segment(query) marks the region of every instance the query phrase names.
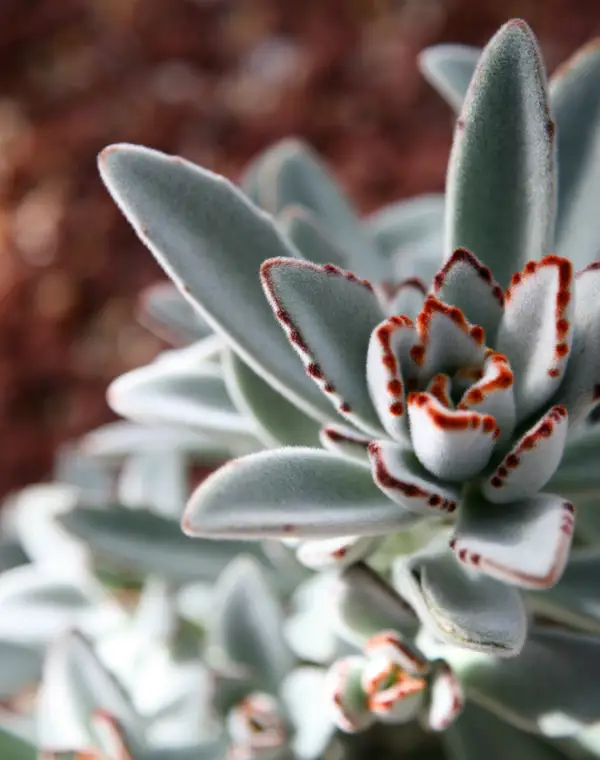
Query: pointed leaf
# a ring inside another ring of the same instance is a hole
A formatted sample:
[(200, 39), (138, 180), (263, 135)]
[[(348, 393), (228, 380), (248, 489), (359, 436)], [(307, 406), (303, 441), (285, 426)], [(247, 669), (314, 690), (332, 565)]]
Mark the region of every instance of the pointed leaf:
[(392, 315), (401, 315), (413, 320), (416, 319), (424, 304), (427, 288), (424, 280), (413, 277), (401, 280), (393, 286), (387, 288), (387, 292), (388, 300), (386, 310)]
[(598, 242), (600, 231), (597, 221), (596, 207), (593, 201), (600, 187), (599, 163), (600, 159), (600, 96), (598, 92), (597, 82), (600, 75), (600, 46), (595, 39), (576, 52), (572, 58), (559, 67), (552, 78), (550, 88), (552, 112), (557, 124), (557, 145), (559, 161), (558, 186), (558, 204), (556, 226), (557, 250), (563, 255), (571, 259), (581, 268), (600, 256), (600, 246)]
[(259, 267), (265, 259), (280, 256), (294, 256), (296, 252), (276, 229), (273, 220), (258, 211), (229, 181), (181, 159), (136, 146), (122, 145), (105, 148), (99, 159), (100, 173), (111, 194), (140, 237), (186, 297), (197, 305), (207, 322), (226, 336), (243, 358), (279, 390), (319, 419), (331, 417), (328, 405), (307, 378), (297, 371), (297, 362), (274, 320), (260, 288)]
[(571, 323), (573, 308), (573, 270), (570, 261), (550, 254), (538, 262), (529, 262), (521, 273), (514, 274), (510, 288), (506, 291), (504, 314), (499, 327), (496, 344), (497, 350), (506, 355), (514, 375), (514, 390), (518, 420), (522, 420), (544, 405), (558, 388), (567, 368), (574, 330)]
[(241, 413), (253, 420), (257, 429), (257, 437), (268, 446), (290, 445), (307, 446), (319, 446), (319, 425), (269, 385), (232, 351), (228, 350), (223, 355), (223, 366), (226, 386), (230, 397)]
[(414, 608), (422, 621), (438, 638), (449, 643), (502, 657), (512, 657), (519, 654), (526, 638), (527, 622), (525, 607), (517, 590), (487, 577), (469, 572), (460, 565), (448, 550), (439, 552), (425, 551), (410, 558), (397, 560), (393, 568), (394, 585)]
[(446, 305), (430, 294), (425, 301), (423, 307), (416, 320), (416, 328), (420, 341), (410, 350), (411, 374), (421, 380), (428, 380), (437, 373), (452, 374), (464, 366), (478, 366), (483, 362), (485, 355), (485, 333), (480, 326), (470, 324), (458, 308)]
[(600, 720), (600, 704), (597, 687), (600, 676), (600, 639), (559, 630), (532, 629), (519, 658), (501, 660), (471, 653), (448, 651), (447, 658), (458, 673), (469, 698), (522, 730), (540, 733), (550, 737), (571, 736)]
[(540, 493), (528, 499), (505, 504), (495, 504), (478, 497), (467, 499), (463, 502), (451, 547), (460, 561), (504, 582), (527, 588), (538, 589), (549, 588), (559, 580), (568, 558), (573, 530), (574, 518), (574, 506), (558, 496), (545, 493)]
[(255, 684), (259, 688), (265, 688), (270, 691), (276, 689), (282, 680), (290, 671), (294, 663), (293, 658), (282, 635), (283, 616), (277, 601), (267, 583), (260, 568), (251, 558), (242, 556), (232, 561), (220, 577), (215, 587), (215, 607), (213, 620), (209, 627), (210, 644), (222, 651), (230, 662), (244, 667), (256, 679)]
[(456, 112), (460, 112), (471, 80), (481, 53), (479, 48), (455, 44), (443, 44), (424, 49), (418, 56), (418, 61), (420, 72), (424, 77), (453, 108)]
[(290, 259), (275, 259), (266, 262), (260, 269), (264, 290), (274, 313), (306, 368), (307, 372), (330, 399), (342, 415), (367, 432), (380, 431), (380, 423), (368, 393), (365, 374), (365, 364), (371, 331), (381, 321), (383, 314), (371, 284), (331, 265), (323, 267)]
[(549, 250), (553, 231), (554, 197), (554, 148), (552, 140), (552, 125), (548, 110), (545, 77), (536, 40), (524, 21), (513, 20), (502, 27), (484, 49), (471, 82), (457, 126), (448, 170), (447, 191), (447, 258), (458, 248), (467, 248), (490, 270), (503, 288), (507, 286), (511, 275), (530, 259), (537, 259)]
[(507, 503), (532, 497), (546, 485), (556, 470), (562, 457), (568, 430), (568, 416), (564, 406), (554, 406), (531, 428), (519, 439), (488, 479), (483, 482), (482, 493), (490, 502)]
[(128, 568), (144, 574), (157, 574), (178, 582), (185, 582), (202, 580), (213, 581), (233, 557), (241, 551), (252, 554), (261, 554), (257, 546), (246, 542), (200, 542), (191, 540), (182, 533), (178, 522), (143, 510), (131, 510), (115, 506), (99, 509), (88, 507), (80, 507), (62, 516), (59, 521), (69, 532), (85, 541), (94, 555), (111, 561), (121, 567)]
[(432, 292), (440, 301), (459, 308), (470, 322), (483, 328), (487, 337), (488, 343), (493, 344), (498, 326), (503, 313), (504, 293), (495, 281), (489, 268), (483, 265), (467, 250), (463, 248), (453, 252), (433, 281)]
[(183, 525), (185, 532), (192, 536), (261, 538), (266, 537), (291, 538), (322, 538), (343, 535), (376, 535), (392, 530), (399, 530), (414, 521), (414, 514), (401, 509), (379, 491), (366, 467), (324, 451), (301, 448), (288, 448), (248, 456), (229, 463), (205, 480), (191, 497), (184, 514)]

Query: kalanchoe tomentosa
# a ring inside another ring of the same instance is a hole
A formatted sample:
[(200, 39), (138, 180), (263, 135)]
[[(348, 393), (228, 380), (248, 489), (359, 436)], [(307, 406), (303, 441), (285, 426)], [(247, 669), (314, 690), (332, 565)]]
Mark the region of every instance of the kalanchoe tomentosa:
[[(581, 472), (572, 462), (596, 457), (598, 435), (586, 420), (596, 401), (600, 367), (595, 351), (599, 329), (597, 252), (591, 236), (578, 237), (582, 194), (596, 186), (589, 156), (595, 150), (596, 130), (582, 131), (569, 112), (586, 106), (597, 67), (597, 51), (592, 49), (554, 80), (549, 99), (536, 42), (524, 22), (514, 21), (504, 26), (483, 52), (458, 120), (448, 175), (445, 238), (436, 276), (425, 256), (395, 287), (389, 276), (398, 265), (363, 266), (359, 255), (366, 238), (330, 189), (309, 186), (314, 167), (291, 142), (279, 147), (251, 169), (245, 184), (249, 196), (272, 213), (281, 214), (290, 198), (310, 211), (288, 215), (297, 225), (276, 225), (227, 182), (182, 160), (133, 146), (114, 146), (101, 154), (101, 172), (114, 198), (177, 285), (228, 344), (223, 367), (235, 403), (259, 420), (282, 414), (269, 443), (308, 444), (295, 434), (297, 420), (306, 418), (325, 448), (285, 448), (238, 459), (204, 482), (189, 503), (184, 525), (189, 534), (208, 537), (292, 539), (306, 564), (350, 564), (363, 557), (390, 582), (437, 639), (459, 644), (440, 651), (463, 681), (468, 696), (519, 727), (556, 736), (573, 735), (597, 720), (594, 679), (583, 663), (596, 661), (597, 640), (534, 625), (525, 643), (528, 614), (516, 586), (542, 590), (558, 581), (567, 560), (573, 526), (572, 495), (577, 495)], [(570, 609), (564, 592), (589, 558), (576, 557), (565, 573), (565, 586), (525, 598), (535, 608), (598, 629), (580, 594)], [(403, 682), (426, 697), (434, 691), (414, 671), (390, 669), (400, 697)], [(132, 417), (161, 414), (160, 399), (173, 401), (178, 394), (173, 381)], [(558, 123), (559, 159), (558, 253), (554, 252), (555, 186), (555, 119)], [(457, 727), (484, 726), (494, 719), (469, 706)], [(135, 389), (113, 386), (113, 402), (135, 401)], [(580, 689), (577, 696), (563, 686), (576, 673)], [(521, 657), (504, 661), (466, 649), (489, 653)], [(186, 409), (193, 410), (194, 389), (188, 385)], [(598, 487), (593, 474), (586, 473), (586, 486)], [(508, 748), (522, 740), (506, 732)], [(453, 102), (463, 99), (458, 84), (452, 91)], [(529, 680), (539, 687), (542, 698), (532, 695)], [(421, 538), (433, 535), (438, 540), (424, 547)], [(539, 757), (553, 756), (536, 744)]]

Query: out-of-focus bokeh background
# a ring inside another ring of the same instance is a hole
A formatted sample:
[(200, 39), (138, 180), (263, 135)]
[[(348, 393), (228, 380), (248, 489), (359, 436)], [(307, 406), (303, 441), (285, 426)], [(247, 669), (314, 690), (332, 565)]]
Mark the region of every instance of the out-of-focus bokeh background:
[(135, 322), (135, 303), (138, 290), (163, 276), (100, 186), (95, 163), (97, 152), (109, 142), (130, 141), (177, 153), (236, 179), (248, 158), (271, 142), (290, 133), (303, 136), (324, 155), (363, 212), (396, 198), (442, 188), (453, 120), (450, 111), (420, 78), (414, 58), (422, 47), (445, 41), (482, 45), (503, 21), (517, 15), (528, 20), (540, 39), (550, 70), (592, 36), (600, 34), (599, 0), (159, 0), (0, 0), (0, 493), (42, 478), (49, 471), (55, 446), (111, 418), (105, 402), (105, 387), (114, 376), (151, 359), (162, 345)]

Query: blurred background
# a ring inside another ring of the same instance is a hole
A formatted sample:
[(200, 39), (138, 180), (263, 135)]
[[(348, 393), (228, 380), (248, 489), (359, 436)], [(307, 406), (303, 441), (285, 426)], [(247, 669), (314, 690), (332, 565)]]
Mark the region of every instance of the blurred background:
[(442, 190), (452, 124), (451, 111), (420, 77), (414, 59), (422, 47), (445, 41), (482, 45), (505, 20), (518, 15), (529, 22), (540, 39), (550, 72), (579, 46), (600, 32), (599, 0), (207, 0), (0, 0), (0, 493), (46, 476), (58, 444), (112, 418), (104, 400), (107, 383), (116, 375), (150, 360), (164, 346), (135, 322), (136, 297), (141, 288), (163, 277), (102, 188), (95, 166), (96, 152), (112, 141), (131, 141), (182, 155), (235, 180), (248, 159), (271, 142), (288, 134), (302, 135), (322, 153), (363, 213), (391, 200), (421, 192)]

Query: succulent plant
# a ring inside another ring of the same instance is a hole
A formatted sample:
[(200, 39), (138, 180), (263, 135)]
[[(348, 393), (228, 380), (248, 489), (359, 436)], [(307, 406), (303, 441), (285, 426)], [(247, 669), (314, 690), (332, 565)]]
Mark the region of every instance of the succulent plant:
[(0, 525), (0, 756), (22, 760), (168, 760), (361, 760), (366, 757), (463, 760), (600, 758), (600, 629), (598, 479), (594, 467), (600, 448), (596, 417), (599, 378), (596, 222), (591, 203), (600, 181), (597, 142), (600, 60), (597, 46), (588, 46), (547, 85), (537, 43), (525, 23), (512, 20), (483, 50), (445, 45), (422, 53), (421, 69), (458, 112), (445, 198), (433, 194), (400, 202), (361, 220), (312, 150), (297, 140), (285, 140), (254, 160), (237, 190), (228, 181), (181, 159), (136, 146), (111, 146), (101, 155), (100, 172), (113, 197), (174, 282), (153, 287), (141, 299), (140, 320), (175, 345), (150, 364), (114, 380), (107, 400), (125, 420), (98, 429), (59, 456), (54, 484), (31, 488), (8, 501)]

